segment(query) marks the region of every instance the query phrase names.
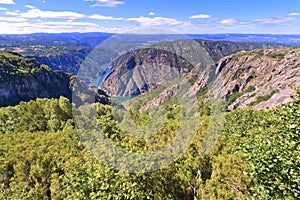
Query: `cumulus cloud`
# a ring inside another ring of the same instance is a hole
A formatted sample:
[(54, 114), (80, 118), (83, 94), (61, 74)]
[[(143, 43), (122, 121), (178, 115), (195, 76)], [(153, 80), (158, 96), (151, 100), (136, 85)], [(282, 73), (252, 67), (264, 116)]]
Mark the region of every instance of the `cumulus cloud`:
[[(86, 16), (80, 13), (68, 11), (44, 11), (39, 9), (35, 7), (30, 5), (26, 5), (26, 8), (30, 8), (29, 9), (27, 12), (19, 13), (15, 16), (19, 16), (25, 18), (52, 18), (71, 19), (76, 19), (83, 18)], [(11, 12), (10, 14), (12, 14)]]
[(0, 4), (14, 4), (16, 3), (12, 0), (0, 0)]
[(0, 6), (0, 11), (7, 11), (9, 9), (1, 7)]
[(184, 21), (180, 21), (176, 19), (160, 17), (155, 17), (153, 18), (145, 17), (142, 16), (138, 18), (129, 18), (125, 20), (130, 21), (135, 21), (139, 23), (141, 25), (139, 26), (148, 27), (165, 26), (172, 26), (181, 25), (185, 26), (187, 25), (191, 25), (191, 23), (189, 22)]
[(154, 12), (151, 12), (147, 15), (152, 16), (156, 15), (155, 14)]
[(90, 19), (103, 20), (116, 20), (114, 21), (120, 20), (124, 20), (124, 18), (118, 18), (110, 16), (105, 16), (97, 14), (96, 14), (89, 16)]
[(194, 19), (210, 19), (211, 17), (211, 15), (203, 14), (197, 14), (199, 15), (194, 15), (189, 17), (189, 18)]
[(124, 2), (123, 1), (115, 0), (85, 0), (83, 1), (90, 2), (94, 2), (93, 6), (92, 4), (91, 7), (113, 7), (124, 4)]

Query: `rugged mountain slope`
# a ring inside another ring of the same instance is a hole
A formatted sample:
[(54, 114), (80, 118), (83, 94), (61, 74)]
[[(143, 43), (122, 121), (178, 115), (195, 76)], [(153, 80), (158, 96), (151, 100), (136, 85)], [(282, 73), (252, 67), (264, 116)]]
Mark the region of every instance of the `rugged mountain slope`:
[[(146, 45), (146, 49), (139, 49), (125, 53), (110, 64), (109, 68), (112, 69), (112, 73), (104, 80), (103, 87), (109, 93), (114, 96), (124, 96), (137, 95), (149, 92), (157, 88), (159, 88), (167, 82), (177, 77), (187, 76), (190, 79), (195, 79), (198, 77), (198, 82), (203, 82), (205, 79), (205, 84), (193, 86), (192, 90), (196, 91), (207, 85), (206, 83), (211, 81), (216, 70), (215, 62), (224, 57), (242, 50), (251, 50), (260, 48), (264, 49), (282, 47), (279, 45), (271, 45), (255, 43), (244, 43), (222, 42), (198, 40), (194, 41), (188, 40), (180, 40), (173, 42), (166, 42)], [(188, 68), (186, 64), (190, 65)], [(178, 70), (181, 67), (182, 65), (182, 69)], [(183, 69), (185, 71), (179, 71)]]
[(300, 86), (300, 48), (286, 48), (282, 49), (257, 50), (249, 52), (241, 52), (224, 58), (220, 60), (216, 73), (219, 74), (212, 90), (215, 96), (220, 96), (228, 101), (229, 109), (232, 109), (238, 107), (244, 108), (245, 106), (250, 105), (257, 109), (262, 109), (271, 108), (283, 103), (290, 101), (290, 95), (294, 94), (294, 89)]
[(194, 67), (184, 59), (170, 52), (153, 48), (134, 50), (123, 55), (118, 58), (118, 59), (111, 63), (110, 67), (114, 71), (108, 76), (107, 76), (102, 85), (105, 91), (114, 96), (128, 96), (137, 95), (149, 92), (154, 90), (163, 86), (168, 82), (174, 79), (179, 78), (183, 75), (188, 73)]
[[(250, 105), (256, 109), (265, 109), (272, 108), (284, 103), (291, 101), (290, 97), (295, 91), (295, 89), (300, 87), (300, 48), (283, 48), (279, 49), (254, 50), (249, 52), (243, 51), (223, 58), (214, 66), (210, 66), (205, 69), (201, 73), (185, 76), (188, 80), (185, 84), (190, 84), (186, 96), (190, 96), (195, 95), (205, 97), (206, 100), (213, 97), (225, 100), (226, 107), (231, 110), (238, 107), (243, 108)], [(144, 97), (138, 98), (136, 102), (134, 99), (131, 101), (140, 104), (139, 110), (143, 111), (147, 109), (161, 104), (174, 96), (179, 96), (176, 94), (180, 89), (180, 85), (175, 84), (167, 88), (151, 92)]]
[[(72, 79), (75, 79), (72, 76), (63, 72), (59, 71), (56, 72), (51, 70), (48, 66), (40, 64), (33, 59), (26, 58), (16, 53), (9, 52), (5, 51), (0, 51), (0, 106), (16, 105), (21, 101), (27, 101), (38, 98), (56, 98), (62, 96), (64, 96), (71, 100), (72, 98)], [(104, 94), (96, 91), (95, 90), (96, 94), (94, 93), (96, 101), (108, 102), (107, 98), (102, 98)], [(80, 94), (76, 94), (75, 99), (82, 99), (81, 98)], [(93, 90), (86, 90), (89, 91), (95, 91)], [(83, 87), (83, 84), (80, 85)], [(80, 102), (79, 100), (76, 102)]]

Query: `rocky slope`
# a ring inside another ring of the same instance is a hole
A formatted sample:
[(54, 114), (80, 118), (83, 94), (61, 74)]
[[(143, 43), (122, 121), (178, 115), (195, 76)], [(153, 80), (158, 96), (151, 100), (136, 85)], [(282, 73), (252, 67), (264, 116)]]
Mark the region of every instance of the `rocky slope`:
[(221, 97), (227, 100), (228, 109), (233, 109), (237, 107), (244, 108), (247, 106), (252, 106), (256, 109), (264, 109), (271, 108), (283, 103), (290, 101), (290, 96), (294, 93), (294, 89), (300, 87), (300, 48), (285, 48), (281, 49), (257, 50), (249, 52), (241, 52), (221, 59), (216, 70), (218, 74), (217, 78), (212, 89), (213, 93), (212, 95)]
[(142, 94), (150, 92), (163, 86), (167, 83), (186, 74), (188, 74), (193, 67), (193, 66), (184, 59), (180, 57), (173, 53), (166, 51), (153, 48), (134, 50), (125, 54), (121, 56), (110, 64), (110, 68), (113, 69), (112, 73), (106, 77), (102, 85), (103, 89), (113, 96), (130, 96)]
[(229, 110), (251, 106), (256, 109), (267, 109), (272, 108), (284, 103), (291, 101), (291, 96), (295, 91), (296, 88), (300, 88), (300, 48), (282, 48), (280, 49), (264, 49), (249, 51), (250, 52), (243, 51), (223, 58), (219, 60), (216, 65), (209, 66), (200, 73), (190, 76), (192, 71), (186, 76), (186, 82), (177, 83), (162, 89), (158, 92), (151, 92), (144, 97), (140, 97), (135, 101), (133, 98), (132, 102), (139, 102), (140, 105), (139, 110), (144, 111), (152, 107), (158, 106), (174, 96), (178, 97), (178, 93), (183, 84), (188, 84), (188, 91), (184, 96), (191, 96), (195, 95), (204, 99), (215, 98), (224, 99), (226, 106)]
[[(198, 82), (210, 82), (213, 74), (216, 68), (215, 64), (220, 58), (242, 50), (251, 50), (261, 48), (276, 48), (281, 46), (279, 45), (272, 45), (253, 43), (244, 43), (222, 42), (198, 40), (181, 40), (173, 42), (166, 42), (148, 45), (145, 49), (137, 49), (126, 53), (118, 58), (110, 64), (109, 68), (113, 71), (104, 81), (101, 87), (114, 96), (127, 96), (143, 94), (154, 90), (164, 85), (169, 81), (176, 78), (186, 76), (190, 79), (199, 78)], [(196, 91), (207, 85), (195, 85), (192, 90)]]
[[(15, 105), (22, 101), (27, 101), (38, 98), (58, 98), (56, 97), (64, 96), (71, 100), (72, 98), (72, 84), (74, 77), (61, 71), (52, 71), (48, 66), (40, 64), (33, 59), (26, 58), (16, 53), (9, 52), (5, 51), (0, 51), (0, 106), (4, 106)], [(94, 91), (94, 93), (90, 94), (95, 96), (95, 101), (99, 101), (104, 103), (108, 103), (107, 97), (100, 92), (90, 89), (86, 91)], [(75, 100), (76, 98), (78, 103), (81, 98), (80, 94), (75, 94)], [(81, 84), (81, 88), (85, 86)]]

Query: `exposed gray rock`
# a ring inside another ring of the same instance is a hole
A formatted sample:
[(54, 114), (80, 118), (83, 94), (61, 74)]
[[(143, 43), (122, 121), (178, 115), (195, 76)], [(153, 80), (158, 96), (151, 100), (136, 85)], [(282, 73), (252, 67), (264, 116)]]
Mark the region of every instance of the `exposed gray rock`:
[(257, 50), (249, 52), (241, 52), (221, 59), (218, 66), (223, 66), (218, 76), (211, 89), (212, 95), (228, 100), (234, 95), (239, 96), (235, 101), (231, 102), (229, 109), (233, 109), (237, 107), (244, 108), (250, 105), (257, 109), (263, 109), (272, 108), (280, 104), (290, 101), (290, 96), (294, 91), (294, 87), (300, 87), (300, 49), (296, 48), (286, 48), (282, 49)]

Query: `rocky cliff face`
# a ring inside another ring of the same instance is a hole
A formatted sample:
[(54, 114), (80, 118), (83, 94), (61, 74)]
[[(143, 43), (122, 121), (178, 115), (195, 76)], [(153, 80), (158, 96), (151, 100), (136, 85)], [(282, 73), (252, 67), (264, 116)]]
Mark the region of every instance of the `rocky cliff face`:
[(221, 59), (218, 64), (216, 71), (218, 75), (211, 90), (214, 93), (211, 95), (222, 97), (228, 101), (229, 109), (233, 109), (237, 107), (244, 108), (247, 106), (252, 106), (256, 109), (265, 109), (274, 107), (280, 104), (285, 103), (291, 100), (290, 97), (293, 93), (295, 88), (300, 87), (300, 48), (285, 48), (281, 49), (257, 50), (249, 52), (241, 52)]
[(102, 85), (103, 89), (113, 96), (130, 96), (142, 94), (147, 93), (154, 90), (166, 85), (169, 82), (173, 80), (181, 77), (189, 73), (193, 66), (184, 59), (171, 52), (157, 49), (153, 48), (134, 50), (123, 55), (118, 58), (118, 59), (111, 63), (110, 68), (113, 69), (112, 73), (105, 79)]

